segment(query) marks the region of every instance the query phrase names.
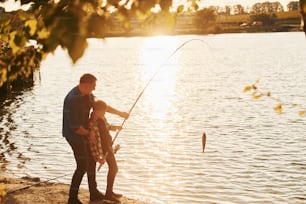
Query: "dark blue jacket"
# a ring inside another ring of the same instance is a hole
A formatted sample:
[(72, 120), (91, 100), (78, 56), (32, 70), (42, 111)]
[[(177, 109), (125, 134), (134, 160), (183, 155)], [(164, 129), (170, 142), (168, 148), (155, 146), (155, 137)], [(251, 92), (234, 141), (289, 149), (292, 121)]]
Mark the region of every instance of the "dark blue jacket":
[(76, 134), (75, 131), (82, 126), (85, 128), (88, 128), (89, 122), (89, 114), (93, 104), (94, 99), (94, 95), (93, 94), (87, 95), (81, 95), (81, 93), (78, 87), (79, 86), (76, 86), (67, 94), (64, 100), (63, 113), (63, 123), (62, 132), (63, 136), (67, 138), (69, 140), (76, 142), (85, 142), (86, 140), (84, 137)]

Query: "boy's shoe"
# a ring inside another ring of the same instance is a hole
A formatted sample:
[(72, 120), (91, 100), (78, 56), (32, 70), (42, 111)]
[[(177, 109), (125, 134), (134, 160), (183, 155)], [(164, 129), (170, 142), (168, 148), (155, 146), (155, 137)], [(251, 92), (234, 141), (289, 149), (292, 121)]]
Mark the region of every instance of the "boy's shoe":
[(111, 195), (106, 195), (104, 198), (104, 200), (109, 201), (115, 203), (120, 203), (120, 199), (119, 201), (115, 196)]

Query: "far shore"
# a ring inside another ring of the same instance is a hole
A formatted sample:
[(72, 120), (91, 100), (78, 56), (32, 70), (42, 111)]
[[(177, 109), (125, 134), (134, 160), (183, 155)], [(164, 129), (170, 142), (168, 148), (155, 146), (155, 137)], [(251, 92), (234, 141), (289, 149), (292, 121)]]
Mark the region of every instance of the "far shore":
[[(68, 184), (48, 182), (43, 182), (38, 178), (27, 177), (19, 178), (13, 178), (1, 175), (0, 176), (0, 186), (4, 186), (6, 189), (6, 194), (4, 203), (0, 201), (0, 204), (50, 204), (63, 204), (67, 203), (68, 197), (69, 186)], [(89, 197), (89, 192), (85, 189), (81, 189), (79, 193), (79, 199), (85, 204), (104, 204), (111, 203), (106, 201), (90, 202)], [(124, 195), (120, 200), (120, 204), (148, 204), (150, 203), (134, 199), (129, 198)]]

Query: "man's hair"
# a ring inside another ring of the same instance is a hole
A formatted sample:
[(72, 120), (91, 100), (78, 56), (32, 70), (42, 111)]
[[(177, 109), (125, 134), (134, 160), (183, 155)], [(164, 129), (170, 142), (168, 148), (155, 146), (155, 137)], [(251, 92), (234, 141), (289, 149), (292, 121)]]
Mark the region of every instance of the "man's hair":
[(97, 81), (97, 79), (94, 75), (87, 73), (85, 74), (83, 74), (80, 79), (80, 83), (93, 83)]
[(94, 102), (93, 107), (94, 110), (106, 110), (107, 106), (107, 105), (104, 101), (100, 100), (98, 100)]

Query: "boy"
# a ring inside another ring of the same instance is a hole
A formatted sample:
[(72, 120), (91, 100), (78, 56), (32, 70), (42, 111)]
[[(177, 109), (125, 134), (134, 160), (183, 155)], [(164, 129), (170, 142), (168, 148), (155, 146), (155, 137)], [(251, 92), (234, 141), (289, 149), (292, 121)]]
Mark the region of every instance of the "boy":
[(94, 131), (96, 136), (96, 141), (90, 141), (90, 147), (95, 161), (101, 163), (99, 164), (104, 164), (106, 160), (109, 168), (107, 179), (107, 186), (105, 195), (104, 199), (109, 200), (115, 202), (119, 202), (118, 197), (119, 199), (122, 195), (113, 193), (113, 186), (115, 178), (118, 171), (118, 167), (117, 164), (112, 147), (112, 138), (108, 131), (112, 131), (121, 130), (122, 128), (121, 126), (117, 126), (109, 125), (104, 115), (108, 107), (106, 103), (100, 100), (96, 100), (93, 105), (93, 111), (91, 115), (90, 122), (90, 130)]

